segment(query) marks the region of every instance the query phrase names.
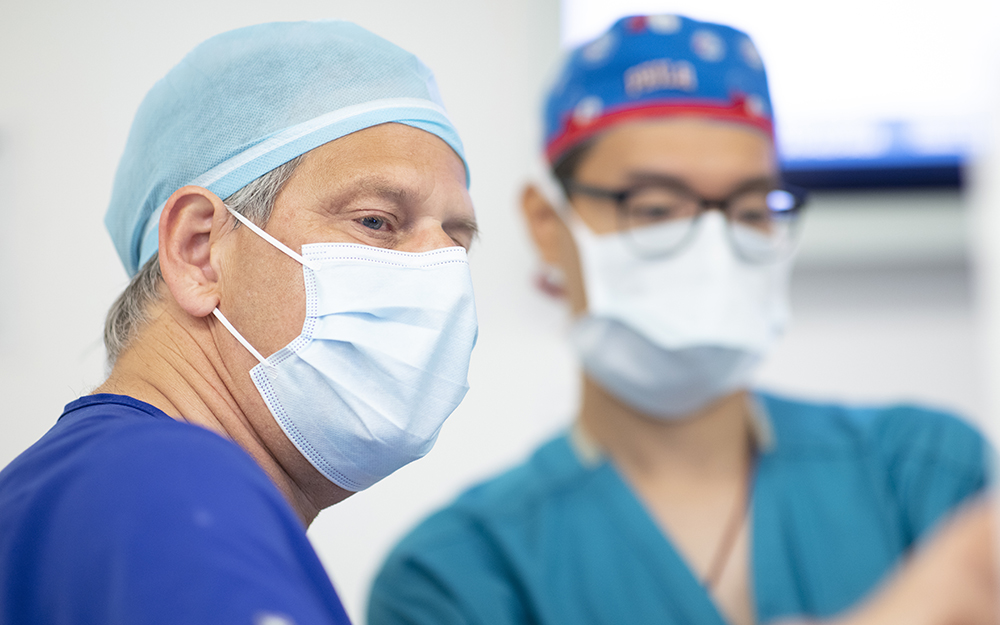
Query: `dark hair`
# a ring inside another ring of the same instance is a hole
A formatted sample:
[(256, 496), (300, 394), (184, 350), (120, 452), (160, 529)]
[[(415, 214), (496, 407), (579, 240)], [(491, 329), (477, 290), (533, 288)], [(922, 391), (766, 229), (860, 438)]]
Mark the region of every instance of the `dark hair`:
[(552, 173), (559, 183), (567, 197), (569, 196), (569, 182), (575, 177), (576, 171), (591, 149), (596, 141), (593, 136), (573, 146), (564, 152), (552, 166)]

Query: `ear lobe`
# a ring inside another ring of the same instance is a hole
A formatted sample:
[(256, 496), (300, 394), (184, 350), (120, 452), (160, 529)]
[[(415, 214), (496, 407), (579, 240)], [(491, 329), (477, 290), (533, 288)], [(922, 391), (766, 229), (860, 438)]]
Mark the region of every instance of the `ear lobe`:
[(213, 193), (201, 187), (188, 185), (177, 190), (167, 201), (161, 215), (159, 227), (159, 260), (164, 280), (171, 293), (183, 310), (195, 317), (206, 317), (218, 305), (219, 299), (217, 288), (218, 274), (212, 264), (212, 246), (228, 222), (230, 217), (224, 203)]
[(553, 206), (539, 189), (534, 184), (527, 184), (523, 190), (521, 196), (521, 208), (531, 236), (544, 263), (554, 266), (560, 264), (560, 235), (565, 225)]

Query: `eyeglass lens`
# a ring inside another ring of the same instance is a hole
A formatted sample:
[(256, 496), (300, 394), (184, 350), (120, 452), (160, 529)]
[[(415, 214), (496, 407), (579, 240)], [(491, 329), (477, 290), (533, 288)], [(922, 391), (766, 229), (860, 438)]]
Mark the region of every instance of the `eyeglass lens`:
[[(644, 255), (663, 255), (676, 251), (692, 236), (702, 209), (703, 201), (696, 196), (666, 187), (651, 186), (636, 189), (623, 198), (619, 205), (619, 229), (628, 231), (637, 251)], [(724, 204), (732, 243), (740, 255), (753, 262), (765, 262), (786, 253), (793, 243), (798, 201), (791, 192), (781, 189), (747, 190), (730, 198)]]

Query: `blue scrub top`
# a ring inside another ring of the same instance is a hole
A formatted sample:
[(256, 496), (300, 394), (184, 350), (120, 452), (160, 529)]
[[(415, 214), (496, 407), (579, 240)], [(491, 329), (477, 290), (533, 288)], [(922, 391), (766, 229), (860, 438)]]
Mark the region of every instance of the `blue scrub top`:
[(0, 625), (47, 623), (67, 625), (241, 624), (348, 625), (348, 618), (297, 516), (261, 468), (237, 445), (210, 431), (172, 419), (151, 405), (121, 395), (92, 395), (70, 403), (54, 427), (0, 473)]
[[(709, 595), (612, 464), (605, 459), (585, 461), (565, 434), (542, 446), (525, 464), (469, 490), (450, 506), (426, 519), (393, 550), (374, 584), (368, 609), (368, 625), (408, 624), (557, 625), (641, 623), (722, 625), (725, 621)], [(973, 428), (948, 415), (914, 407), (860, 408), (804, 403), (761, 394), (756, 397), (771, 431), (772, 444), (761, 452), (755, 477), (751, 532), (752, 582), (758, 623), (792, 615), (828, 616), (845, 609), (861, 599), (940, 518), (986, 484), (984, 440)]]

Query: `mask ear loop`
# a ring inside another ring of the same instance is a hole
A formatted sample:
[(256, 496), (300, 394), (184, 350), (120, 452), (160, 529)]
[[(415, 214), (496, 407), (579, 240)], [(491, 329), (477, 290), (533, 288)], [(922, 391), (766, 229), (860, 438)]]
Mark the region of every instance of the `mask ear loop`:
[(536, 159), (531, 177), (536, 186), (546, 200), (555, 208), (558, 213), (562, 214), (570, 211), (569, 204), (569, 199), (558, 180), (554, 176), (548, 163), (542, 156)]
[[(266, 232), (244, 216), (238, 213), (226, 204), (227, 210), (241, 223), (273, 246), (301, 264), (315, 272), (319, 270), (318, 264), (305, 258)], [(248, 340), (239, 333), (233, 325), (223, 314), (217, 306), (212, 313), (234, 337), (263, 365), (274, 367), (261, 353), (250, 344)]]
[[(568, 219), (573, 219), (569, 205), (569, 200), (561, 185), (552, 173), (548, 163), (543, 156), (535, 159), (529, 175), (529, 179), (542, 196), (553, 208), (560, 220), (568, 225)], [(535, 277), (535, 286), (546, 295), (557, 299), (565, 296), (565, 276), (558, 266), (542, 261)]]
[(301, 264), (315, 271), (319, 271), (319, 265), (305, 258), (266, 232), (247, 218), (226, 205), (227, 210), (240, 222), (262, 238), (287, 255)]
[(554, 209), (557, 215), (570, 230), (572, 234), (576, 237), (580, 228), (585, 229), (587, 233), (594, 234), (588, 225), (576, 214), (571, 206), (570, 199), (562, 185), (553, 173), (544, 157), (540, 157), (536, 161), (531, 177), (532, 181), (543, 196)]
[(257, 350), (240, 334), (226, 317), (222, 314), (220, 309), (217, 306), (213, 311), (214, 315), (227, 329), (261, 364), (274, 367), (267, 359), (263, 357), (261, 353)]

